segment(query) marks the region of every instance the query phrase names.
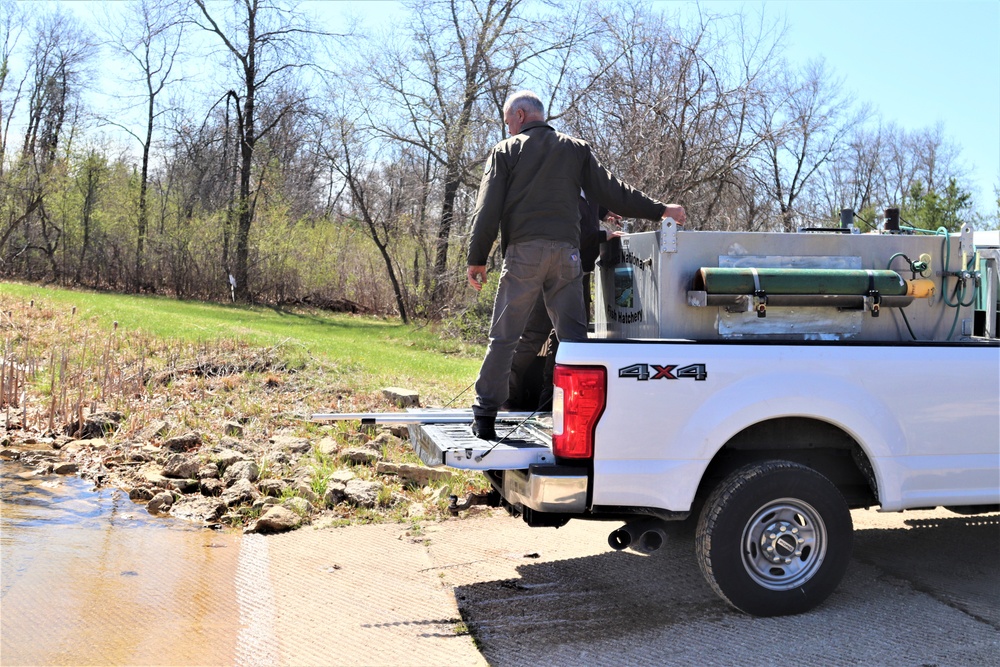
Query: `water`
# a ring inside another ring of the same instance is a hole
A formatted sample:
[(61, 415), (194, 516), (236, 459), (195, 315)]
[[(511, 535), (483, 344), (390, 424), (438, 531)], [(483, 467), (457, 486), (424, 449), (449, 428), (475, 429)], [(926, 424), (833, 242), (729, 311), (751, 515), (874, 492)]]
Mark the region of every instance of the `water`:
[(233, 574), (240, 551), (239, 536), (215, 532), (169, 518), (154, 518), (119, 490), (93, 490), (91, 484), (74, 476), (36, 475), (17, 461), (1, 461), (0, 466), (0, 665), (208, 665), (233, 663), (240, 624)]

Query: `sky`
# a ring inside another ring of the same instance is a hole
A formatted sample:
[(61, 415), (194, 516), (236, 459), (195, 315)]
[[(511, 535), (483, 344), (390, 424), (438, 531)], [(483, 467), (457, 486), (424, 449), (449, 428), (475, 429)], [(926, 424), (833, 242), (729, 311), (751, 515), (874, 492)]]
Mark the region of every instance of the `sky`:
[[(909, 131), (933, 128), (941, 122), (946, 139), (961, 147), (961, 161), (969, 174), (964, 186), (973, 193), (979, 211), (996, 211), (994, 189), (1000, 187), (1000, 0), (771, 0), (767, 2), (743, 2), (736, 0), (702, 0), (699, 6), (713, 13), (748, 12), (788, 20), (784, 54), (793, 63), (821, 57), (859, 102), (870, 102), (885, 122), (892, 122)], [(328, 19), (352, 13), (373, 29), (402, 13), (399, 0), (306, 0), (306, 8)], [(651, 0), (655, 8), (696, 12), (697, 4), (690, 0)], [(92, 9), (96, 2), (64, 1), (75, 10)]]
[[(1000, 187), (1000, 0), (772, 0), (768, 2), (741, 2), (734, 0), (701, 0), (700, 7), (716, 14), (743, 11), (787, 20), (785, 54), (793, 63), (823, 57), (834, 74), (842, 78), (845, 90), (852, 91), (858, 101), (871, 103), (886, 123), (892, 122), (909, 131), (928, 129), (943, 123), (944, 137), (961, 147), (961, 160), (970, 176), (964, 184), (973, 194), (980, 210), (995, 210), (994, 188)], [(308, 3), (315, 12), (353, 12), (372, 28), (391, 18), (401, 5), (397, 0), (314, 0)], [(690, 0), (651, 0), (654, 7), (669, 11), (697, 9)]]

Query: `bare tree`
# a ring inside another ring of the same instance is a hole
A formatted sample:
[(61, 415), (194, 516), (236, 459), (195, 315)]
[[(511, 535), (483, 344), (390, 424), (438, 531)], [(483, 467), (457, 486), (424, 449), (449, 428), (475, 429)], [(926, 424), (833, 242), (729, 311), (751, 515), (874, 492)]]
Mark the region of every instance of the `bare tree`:
[(765, 102), (764, 116), (754, 130), (763, 140), (759, 166), (753, 175), (766, 188), (779, 210), (781, 230), (794, 231), (797, 217), (810, 213), (801, 207), (799, 200), (811, 185), (814, 177), (823, 166), (836, 159), (844, 148), (845, 140), (867, 113), (866, 109), (852, 114), (850, 101), (842, 91), (842, 82), (833, 78), (823, 60), (808, 62), (801, 71), (789, 71), (783, 82)]
[(69, 129), (75, 128), (80, 115), (80, 101), (87, 77), (86, 69), (96, 53), (96, 47), (78, 21), (58, 6), (53, 12), (38, 16), (30, 29), (32, 43), (23, 84), (28, 106), (23, 141), (20, 152), (18, 186), (22, 210), (10, 218), (0, 238), (0, 247), (4, 247), (18, 229), (37, 220), (39, 238), (29, 231), (24, 232), (17, 255), (29, 250), (40, 250), (46, 258), (54, 277), (58, 279), (59, 271), (55, 255), (63, 232), (48, 210), (45, 202), (51, 187), (52, 168), (62, 143), (68, 143)]
[(127, 6), (127, 13), (120, 24), (107, 21), (108, 42), (115, 53), (123, 57), (139, 75), (133, 79), (126, 79), (126, 83), (142, 87), (141, 102), (145, 109), (144, 128), (139, 134), (127, 126), (109, 118), (103, 120), (123, 129), (139, 142), (142, 150), (136, 230), (136, 247), (133, 282), (133, 290), (139, 291), (145, 288), (144, 267), (148, 225), (148, 191), (151, 151), (156, 123), (165, 110), (160, 106), (159, 99), (169, 83), (176, 80), (172, 74), (183, 38), (183, 25), (178, 3), (171, 1), (140, 0)]
[(566, 117), (575, 133), (592, 142), (604, 161), (626, 180), (647, 191), (687, 206), (691, 220), (704, 227), (715, 218), (731, 188), (742, 180), (738, 174), (762, 141), (749, 127), (772, 74), (780, 31), (769, 25), (753, 26), (745, 16), (702, 16), (688, 25), (681, 24), (678, 19), (651, 12), (648, 7), (623, 4), (605, 18), (608, 29), (606, 38), (593, 42), (593, 63), (597, 73), (595, 86), (588, 75), (582, 84), (591, 89), (578, 109)]
[[(223, 17), (221, 8), (204, 0), (196, 0), (191, 22), (215, 37), (221, 42), (223, 56), (235, 69), (239, 90), (229, 90), (224, 97), (235, 106), (235, 130), (239, 151), (239, 181), (234, 213), (236, 218), (235, 251), (232, 264), (224, 267), (236, 280), (235, 295), (239, 301), (251, 302), (249, 260), (252, 227), (259, 184), (254, 182), (255, 153), (258, 142), (289, 115), (301, 112), (306, 101), (303, 97), (286, 95), (296, 87), (290, 84), (294, 71), (313, 66), (308, 55), (310, 38), (324, 33), (312, 28), (306, 17), (276, 0), (230, 0), (230, 12)], [(262, 107), (269, 110), (267, 122), (262, 122)]]

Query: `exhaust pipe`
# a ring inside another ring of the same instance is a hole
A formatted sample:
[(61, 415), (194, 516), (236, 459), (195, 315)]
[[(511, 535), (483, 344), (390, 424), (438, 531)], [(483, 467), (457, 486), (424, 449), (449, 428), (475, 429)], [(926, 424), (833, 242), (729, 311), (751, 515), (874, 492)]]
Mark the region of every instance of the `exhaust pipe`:
[(666, 533), (662, 526), (662, 519), (644, 519), (631, 522), (610, 533), (608, 540), (610, 546), (616, 550), (622, 550), (626, 548), (630, 548), (639, 553), (648, 554), (660, 548), (666, 542)]

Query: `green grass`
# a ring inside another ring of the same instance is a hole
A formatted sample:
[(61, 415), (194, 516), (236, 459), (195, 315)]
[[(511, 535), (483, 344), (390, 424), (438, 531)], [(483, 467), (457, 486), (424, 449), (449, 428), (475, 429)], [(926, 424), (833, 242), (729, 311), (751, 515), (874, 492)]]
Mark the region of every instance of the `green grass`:
[[(443, 340), (434, 328), (402, 324), (397, 320), (329, 313), (319, 311), (205, 303), (150, 296), (133, 296), (62, 289), (15, 283), (0, 283), (0, 302), (35, 301), (38, 306), (69, 310), (76, 307), (76, 318), (97, 318), (103, 328), (110, 330), (113, 322), (118, 322), (120, 334), (139, 333), (164, 340), (206, 344), (219, 340), (238, 340), (257, 347), (280, 347), (280, 354), (295, 364), (312, 359), (335, 368), (340, 376), (348, 375), (355, 389), (372, 391), (385, 386), (401, 386), (419, 390), (422, 396), (428, 387), (443, 397), (461, 391), (474, 380), (482, 357), (482, 348), (451, 339)], [(466, 406), (472, 399), (465, 395), (459, 402)]]

